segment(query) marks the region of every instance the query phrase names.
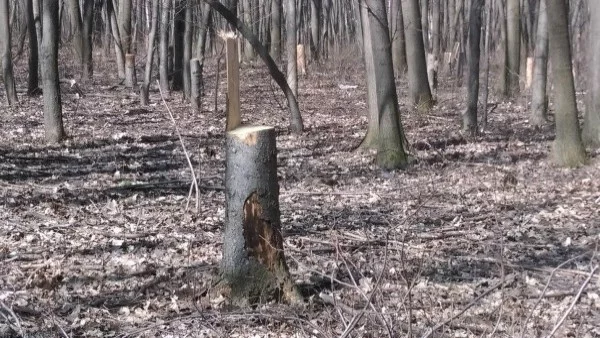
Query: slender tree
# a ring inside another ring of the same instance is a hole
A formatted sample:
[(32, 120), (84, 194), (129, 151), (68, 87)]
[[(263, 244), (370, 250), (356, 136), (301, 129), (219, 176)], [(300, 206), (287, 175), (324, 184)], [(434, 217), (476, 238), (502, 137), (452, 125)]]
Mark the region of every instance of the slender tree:
[(404, 0), (402, 3), (402, 13), (404, 17), (404, 27), (406, 42), (406, 49), (408, 68), (408, 75), (410, 96), (414, 104), (421, 109), (428, 109), (433, 105), (433, 101), (428, 79), (427, 72), (426, 58), (421, 26), (421, 17), (419, 4), (419, 0)]
[(584, 118), (583, 139), (586, 144), (595, 148), (600, 147), (600, 1), (589, 1), (589, 9), (591, 15), (589, 33), (589, 42), (590, 40), (588, 63), (589, 61), (588, 90), (586, 106), (586, 113)]
[(310, 41), (311, 55), (314, 61), (319, 61), (320, 51), (320, 35), (321, 23), (320, 19), (321, 5), (321, 0), (310, 0), (310, 28), (311, 32), (310, 37)]
[(390, 5), (390, 31), (392, 43), (392, 55), (395, 74), (398, 76), (405, 73), (407, 68), (406, 49), (405, 42), (404, 25), (401, 0), (391, 0)]
[(147, 105), (149, 100), (149, 89), (151, 78), (154, 55), (155, 45), (158, 26), (158, 20), (160, 9), (160, 0), (152, 0), (152, 12), (151, 27), (150, 31), (148, 35), (147, 52), (147, 56), (144, 77), (144, 82), (141, 87), (141, 93), (140, 91), (141, 98), (140, 100), (143, 105)]
[(548, 22), (546, 5), (546, 1), (542, 0), (539, 7), (535, 49), (535, 58), (533, 74), (531, 111), (530, 124), (534, 126), (539, 126), (546, 122), (547, 116), (547, 76), (548, 54)]
[(12, 46), (11, 39), (11, 34), (9, 22), (9, 11), (8, 0), (0, 0), (0, 63), (2, 66), (2, 75), (6, 91), (8, 103), (11, 105), (16, 104), (18, 100), (13, 72), (12, 54), (11, 50)]
[(271, 13), (271, 19), (270, 42), (270, 53), (274, 60), (278, 62), (281, 58), (281, 29), (282, 21), (281, 17), (282, 9), (282, 0), (272, 0)]
[(162, 0), (161, 12), (160, 33), (160, 53), (159, 76), (159, 81), (161, 90), (163, 94), (168, 97), (170, 91), (169, 88), (168, 57), (169, 55), (168, 48), (169, 50), (169, 26), (170, 10), (171, 0)]
[(469, 27), (468, 50), (469, 54), (468, 63), (468, 90), (467, 107), (466, 111), (463, 115), (463, 122), (462, 126), (465, 133), (471, 136), (477, 135), (477, 113), (479, 90), (479, 72), (481, 28), (481, 14), (484, 4), (484, 0), (471, 0), (469, 20)]
[(266, 65), (273, 79), (278, 85), (286, 97), (290, 114), (290, 128), (293, 132), (300, 133), (303, 129), (303, 123), (296, 97), (287, 82), (285, 77), (278, 68), (275, 62), (268, 52), (265, 46), (261, 44), (250, 28), (246, 26), (230, 11), (217, 0), (202, 0), (209, 5), (241, 33), (244, 38), (250, 41), (253, 47)]
[(508, 94), (512, 97), (518, 95), (519, 91), (520, 72), (519, 71), (520, 67), (521, 27), (521, 21), (520, 0), (507, 0), (507, 37), (508, 59)]
[(286, 9), (285, 13), (286, 31), (286, 44), (287, 66), (287, 82), (295, 96), (297, 97), (298, 93), (297, 64), (297, 48), (296, 50), (297, 42), (296, 35), (297, 31), (296, 22), (296, 0), (285, 0)]
[(556, 133), (556, 137), (553, 146), (553, 158), (559, 166), (573, 167), (583, 164), (587, 158), (582, 141), (578, 119), (572, 66), (571, 49), (568, 26), (568, 7), (565, 0), (547, 0), (548, 21), (552, 23), (549, 27), (549, 51), (554, 81)]
[(52, 144), (60, 141), (65, 137), (62, 118), (62, 109), (59, 80), (58, 67), (59, 24), (59, 0), (44, 0), (42, 9), (43, 17), (42, 23), (43, 27), (43, 31), (41, 47), (41, 62), (43, 86), (44, 119), (46, 140)]
[[(363, 146), (374, 146), (377, 150), (377, 162), (380, 167), (386, 169), (393, 169), (406, 167), (408, 160), (404, 148), (405, 141), (400, 118), (396, 88), (393, 73), (393, 66), (390, 39), (384, 0), (363, 0), (361, 4), (361, 17), (363, 30), (364, 54), (368, 89), (369, 127)], [(371, 145), (366, 144), (370, 141)]]
[(28, 68), (28, 95), (33, 95), (38, 93), (39, 87), (39, 70), (38, 66), (39, 62), (38, 45), (38, 40), (37, 33), (35, 27), (35, 23), (33, 5), (33, 0), (26, 0), (27, 22), (27, 26), (29, 41)]

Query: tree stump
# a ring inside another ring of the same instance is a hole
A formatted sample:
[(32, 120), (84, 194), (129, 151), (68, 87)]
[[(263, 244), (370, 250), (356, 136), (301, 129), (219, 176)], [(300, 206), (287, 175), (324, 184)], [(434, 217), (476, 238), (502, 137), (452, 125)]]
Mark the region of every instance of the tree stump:
[(273, 127), (263, 126), (249, 126), (238, 128), (227, 133), (226, 145), (227, 149), (226, 188), (226, 214), (221, 272), (223, 282), (220, 288), (234, 304), (243, 305), (253, 304), (273, 300), (283, 300), (293, 303), (301, 303), (301, 296), (290, 276), (283, 252), (283, 240), (280, 228), (280, 214), (278, 197), (279, 189), (277, 178), (275, 131)]

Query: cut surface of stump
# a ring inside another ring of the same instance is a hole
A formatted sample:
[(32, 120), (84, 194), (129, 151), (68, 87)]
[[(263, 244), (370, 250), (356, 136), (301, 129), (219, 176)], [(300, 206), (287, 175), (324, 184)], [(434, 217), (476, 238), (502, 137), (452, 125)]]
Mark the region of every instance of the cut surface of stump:
[(226, 206), (226, 214), (222, 264), (221, 269), (225, 289), (221, 288), (234, 304), (242, 305), (267, 302), (273, 300), (284, 300), (291, 303), (300, 303), (301, 297), (290, 276), (283, 251), (283, 239), (281, 232), (279, 202), (279, 189), (277, 177), (275, 131), (273, 127), (259, 126), (249, 126), (238, 128), (227, 133)]

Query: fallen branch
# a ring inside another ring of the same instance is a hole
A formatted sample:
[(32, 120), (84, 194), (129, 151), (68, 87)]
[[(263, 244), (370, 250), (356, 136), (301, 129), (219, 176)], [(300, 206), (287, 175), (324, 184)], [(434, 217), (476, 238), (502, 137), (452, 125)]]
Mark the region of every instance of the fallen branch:
[(481, 294), (474, 299), (468, 304), (460, 311), (454, 315), (442, 322), (434, 326), (434, 327), (427, 331), (428, 332), (421, 337), (423, 338), (428, 338), (432, 336), (437, 330), (451, 322), (462, 315), (469, 309), (482, 299), (498, 288), (502, 287), (506, 283), (512, 283), (515, 279), (514, 274), (510, 274), (506, 279), (501, 281), (487, 289)]
[(575, 305), (578, 301), (585, 288), (589, 283), (591, 281), (592, 277), (598, 269), (599, 267), (600, 266), (596, 265), (589, 274), (588, 276), (584, 282), (581, 286), (577, 294), (574, 298), (569, 308), (565, 312), (559, 321), (554, 327), (553, 329), (547, 337), (548, 338), (552, 337), (560, 327), (563, 323), (564, 321), (572, 311)]

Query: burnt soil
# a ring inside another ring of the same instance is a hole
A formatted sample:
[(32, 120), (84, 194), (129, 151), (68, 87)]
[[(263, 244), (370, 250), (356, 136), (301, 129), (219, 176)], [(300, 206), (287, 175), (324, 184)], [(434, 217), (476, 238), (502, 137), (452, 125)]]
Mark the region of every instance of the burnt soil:
[[(442, 77), (436, 105), (430, 112), (418, 112), (406, 101), (407, 85), (404, 79), (398, 82), (402, 120), (417, 163), (403, 171), (384, 172), (376, 167), (373, 152), (356, 151), (367, 128), (364, 68), (349, 55), (323, 65), (310, 65), (308, 76), (300, 79), (299, 101), (306, 129), (300, 136), (288, 132), (288, 115), (283, 97), (261, 63), (244, 64), (241, 73), (243, 123), (275, 126), (278, 133), (278, 171), (285, 252), (291, 273), (307, 299), (303, 308), (270, 302), (250, 308), (234, 308), (210, 292), (220, 260), (224, 214), (224, 71), (215, 97), (216, 61), (212, 60), (205, 70), (205, 91), (202, 113), (194, 112), (175, 92), (168, 101), (198, 179), (199, 194), (190, 194), (191, 172), (174, 126), (155, 87), (151, 94), (151, 106), (140, 107), (137, 93), (117, 84), (111, 60), (98, 56), (93, 84), (78, 84), (83, 97), (69, 84), (62, 85), (64, 121), (69, 138), (60, 145), (45, 145), (41, 97), (26, 97), (26, 59), (16, 60), (20, 104), (8, 108), (2, 88), (0, 144), (0, 336), (13, 336), (6, 323), (32, 337), (340, 337), (424, 337), (435, 327), (432, 337), (535, 337), (547, 335), (566, 316), (555, 337), (600, 337), (600, 285), (597, 249), (600, 230), (600, 168), (595, 152), (586, 166), (574, 169), (557, 168), (548, 157), (554, 136), (552, 124), (536, 130), (528, 126), (527, 97), (511, 102), (493, 97), (488, 129), (477, 138), (465, 139), (458, 131), (466, 90), (451, 84), (454, 80)], [(76, 72), (61, 64), (62, 75)]]

